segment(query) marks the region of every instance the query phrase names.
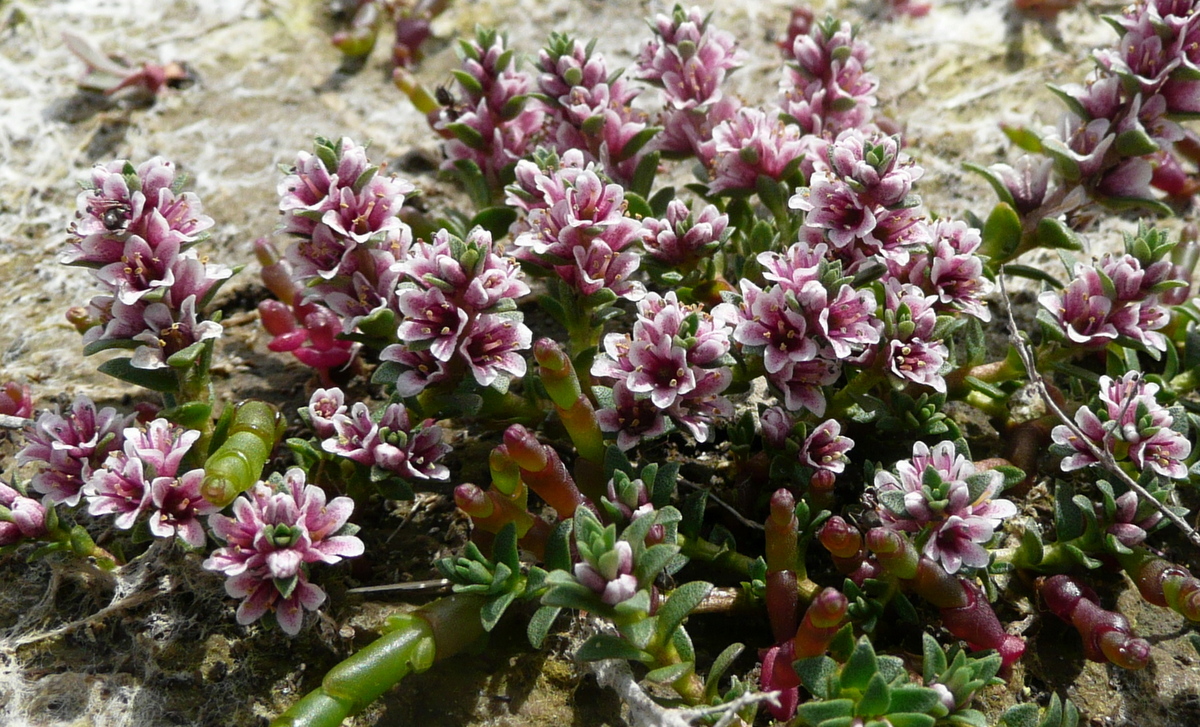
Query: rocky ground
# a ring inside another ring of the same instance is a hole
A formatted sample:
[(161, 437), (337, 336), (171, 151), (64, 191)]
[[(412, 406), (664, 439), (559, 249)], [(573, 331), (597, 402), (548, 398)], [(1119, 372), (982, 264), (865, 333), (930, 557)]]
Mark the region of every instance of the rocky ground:
[[(228, 321), (216, 368), (221, 396), (303, 402), (310, 376), (288, 357), (269, 353), (252, 310), (262, 295), (250, 245), (275, 227), (278, 171), (317, 134), (372, 141), (372, 156), (412, 179), (435, 206), (449, 194), (431, 171), (439, 150), (422, 117), (390, 84), (383, 47), (357, 75), (335, 78), (340, 56), (327, 42), (334, 26), (320, 0), (65, 0), (0, 2), (0, 379), (30, 382), (40, 407), (84, 393), (107, 405), (127, 406), (145, 395), (97, 373), (62, 314), (94, 294), (89, 275), (54, 263), (73, 213), (76, 183), (95, 162), (166, 155), (184, 169), (217, 225), (207, 251), (214, 260), (247, 267), (221, 295)], [(293, 641), (276, 632), (238, 627), (218, 579), (199, 570), (199, 557), (162, 547), (159, 554), (113, 573), (48, 561), (26, 564), (22, 553), (0, 557), (0, 725), (251, 725), (263, 722), (317, 684), (325, 670), (370, 639), (371, 630), (398, 601), (348, 595), (335, 583), (328, 617)], [(993, 163), (1007, 154), (1000, 122), (1042, 125), (1057, 117), (1058, 105), (1043, 83), (1080, 81), (1088, 68), (1087, 51), (1113, 38), (1098, 16), (1118, 6), (1082, 3), (1048, 26), (1007, 24), (1004, 2), (956, 4), (937, 0), (926, 18), (887, 20), (876, 5), (827, 8), (863, 24), (863, 35), (874, 45), (882, 111), (906, 127), (911, 154), (928, 170), (919, 190), (928, 208), (942, 215), (985, 214), (993, 196), (983, 183), (961, 170), (961, 162)], [(548, 653), (529, 653), (519, 628), (495, 635), (486, 652), (453, 660), (409, 681), (355, 721), (360, 725), (620, 725), (620, 706), (562, 655), (569, 633)], [(1192, 725), (1200, 723), (1200, 669), (1180, 618), (1145, 605), (1128, 589), (1118, 603), (1155, 647), (1151, 667), (1133, 674), (1083, 661), (1076, 639), (1060, 624), (1027, 618), (1031, 653), (1005, 686), (988, 692), (993, 714), (1012, 701), (1043, 697), (1052, 689), (1071, 696), (1092, 725)], [(514, 47), (532, 53), (551, 29), (587, 35), (602, 27), (598, 47), (621, 64), (631, 58), (648, 32), (641, 19), (668, 9), (669, 3), (634, 0), (453, 0), (416, 75), (429, 86), (445, 83), (456, 62), (451, 41), (479, 24), (504, 26)], [(358, 566), (351, 577), (372, 583), (429, 577), (431, 560), (461, 544), (464, 531), (445, 489), (370, 515), (368, 551), (383, 554)], [(150, 108), (105, 105), (75, 89), (82, 65), (62, 44), (63, 30), (139, 61), (185, 61), (199, 80), (189, 89), (168, 93)], [(734, 91), (753, 102), (773, 96), (779, 75), (774, 41), (785, 25), (792, 3), (781, 0), (728, 0), (711, 5), (716, 23), (738, 35), (753, 60), (733, 77)], [(488, 445), (461, 437), (454, 481), (482, 480), (478, 456)], [(1130, 220), (1104, 220), (1089, 238), (1098, 247), (1111, 245)], [(12, 475), (14, 443), (0, 432), (0, 471)], [(696, 626), (720, 632), (728, 623)]]

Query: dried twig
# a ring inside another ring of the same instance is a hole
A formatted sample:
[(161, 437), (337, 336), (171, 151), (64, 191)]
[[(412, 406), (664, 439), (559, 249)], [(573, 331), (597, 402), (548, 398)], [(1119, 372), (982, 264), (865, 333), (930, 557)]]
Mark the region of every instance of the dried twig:
[[(629, 709), (629, 722), (634, 727), (691, 727), (697, 720), (720, 715), (714, 727), (729, 727), (735, 723), (740, 724), (738, 713), (747, 706), (763, 703), (778, 706), (779, 691), (748, 693), (725, 704), (692, 708), (665, 708), (660, 705), (644, 691), (638, 683), (627, 661), (619, 659), (610, 659), (588, 663), (588, 668), (595, 675), (600, 686), (613, 689), (621, 700)], [(597, 631), (612, 630), (609, 625), (594, 618), (587, 620), (588, 630)]]
[(1020, 329), (1016, 325), (1004, 280), (1004, 270), (1002, 266), (998, 279), (1003, 304), (1011, 331), (1010, 338), (1026, 369), (1028, 379), (1033, 384), (1046, 405), (1065, 426), (1086, 446), (1102, 467), (1111, 472), (1142, 499), (1149, 502), (1165, 517), (1177, 526), (1193, 544), (1200, 546), (1200, 534), (1179, 515), (1157, 499), (1132, 477), (1122, 469), (1107, 450), (1096, 445), (1077, 425), (1056, 402), (1049, 392), (1043, 377), (1036, 367), (1035, 357), (1027, 342), (1022, 338)]
[(21, 429), (33, 423), (32, 419), (3, 414), (0, 414), (0, 429), (12, 429), (14, 430)]

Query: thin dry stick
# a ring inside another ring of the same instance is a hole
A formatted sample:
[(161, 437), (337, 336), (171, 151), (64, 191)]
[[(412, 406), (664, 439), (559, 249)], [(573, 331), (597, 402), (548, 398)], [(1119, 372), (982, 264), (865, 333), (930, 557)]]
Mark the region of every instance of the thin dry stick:
[(1036, 363), (1032, 350), (1023, 338), (1014, 318), (1004, 279), (1004, 269), (1002, 265), (998, 278), (1003, 304), (1011, 331), (1011, 340), (1026, 369), (1029, 381), (1035, 386), (1046, 405), (1072, 433), (1084, 444), (1103, 467), (1115, 475), (1141, 498), (1147, 501), (1165, 517), (1177, 526), (1193, 544), (1200, 546), (1200, 534), (1180, 516), (1154, 497), (1141, 485), (1121, 468), (1109, 452), (1091, 440), (1052, 398), (1042, 376), (1036, 367)]

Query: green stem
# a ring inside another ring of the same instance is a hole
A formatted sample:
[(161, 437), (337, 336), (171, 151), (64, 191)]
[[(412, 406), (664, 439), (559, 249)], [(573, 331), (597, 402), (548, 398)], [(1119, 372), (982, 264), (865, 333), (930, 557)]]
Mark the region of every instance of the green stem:
[(872, 369), (860, 371), (843, 389), (833, 396), (826, 411), (826, 418), (835, 419), (841, 419), (848, 410), (856, 404), (855, 397), (868, 393), (880, 381), (884, 379), (883, 375)]
[(732, 550), (725, 546), (720, 546), (702, 538), (679, 535), (677, 542), (681, 549), (681, 553), (690, 559), (706, 562), (725, 569), (748, 579), (752, 576), (756, 560)]
[(333, 668), (324, 678), (320, 687), (312, 691), (271, 722), (271, 727), (339, 727), (344, 720), (360, 711), (409, 674), (427, 671), (435, 662), (458, 653), (484, 633), (479, 614), (485, 600), (479, 595), (455, 594), (426, 605), (412, 613), (389, 619), (387, 633)]

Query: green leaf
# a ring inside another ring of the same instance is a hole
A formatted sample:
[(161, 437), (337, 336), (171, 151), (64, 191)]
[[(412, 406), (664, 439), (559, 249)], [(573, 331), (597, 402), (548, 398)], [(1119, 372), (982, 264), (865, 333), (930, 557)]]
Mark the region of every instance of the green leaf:
[(946, 718), (951, 724), (963, 727), (988, 727), (986, 715), (979, 711), (974, 709), (960, 709), (952, 715)]
[(680, 507), (683, 518), (679, 526), (679, 532), (689, 538), (697, 537), (702, 526), (708, 492), (704, 490), (700, 490), (686, 497)]
[(206, 341), (198, 341), (167, 357), (166, 363), (169, 367), (179, 369), (187, 369), (194, 365), (203, 353), (206, 345)]
[(1057, 480), (1055, 490), (1055, 521), (1058, 541), (1062, 542), (1075, 539), (1084, 533), (1084, 517), (1073, 500), (1074, 491), (1067, 481)]
[(506, 235), (511, 225), (517, 218), (517, 213), (515, 209), (507, 206), (494, 206), (483, 209), (472, 218), (469, 224), (472, 228), (476, 226), (481, 227), (490, 233), (495, 240)]
[(1020, 148), (1028, 152), (1035, 153), (1041, 153), (1042, 149), (1042, 143), (1040, 137), (1034, 132), (1025, 127), (1019, 126), (1013, 126), (1006, 124), (1001, 124), (1001, 130), (1009, 139), (1013, 143)]
[(647, 201), (641, 196), (628, 190), (625, 195), (625, 200), (627, 207), (627, 215), (637, 218), (654, 217), (653, 212)]
[(926, 713), (933, 709), (940, 701), (938, 692), (930, 688), (907, 684), (892, 689), (891, 696), (890, 711), (894, 712)]
[(290, 598), (298, 584), (298, 575), (294, 575), (288, 578), (274, 578), (273, 582), (281, 598), (286, 599)]
[(578, 649), (574, 657), (581, 661), (596, 661), (610, 659), (621, 659), (641, 661), (649, 661), (653, 658), (645, 652), (627, 643), (624, 639), (608, 634), (597, 634), (593, 636)]
[(1022, 264), (1006, 263), (1003, 267), (1005, 273), (1017, 277), (1021, 277), (1045, 283), (1056, 289), (1061, 289), (1065, 287), (1057, 278), (1042, 269)]
[(811, 701), (800, 705), (797, 710), (797, 714), (804, 724), (819, 725), (828, 720), (853, 717), (854, 702), (850, 699), (836, 699), (827, 701)]
[(975, 173), (983, 177), (992, 187), (1001, 202), (1015, 208), (1016, 203), (1010, 191), (1002, 179), (997, 173), (990, 169), (977, 164), (968, 162), (963, 164), (964, 169)]
[(670, 202), (675, 199), (676, 188), (669, 186), (661, 189), (647, 200), (655, 216), (660, 218), (665, 217)]
[(647, 673), (644, 680), (659, 684), (668, 685), (674, 682), (681, 677), (686, 675), (692, 672), (695, 664), (691, 662), (682, 662), (655, 669)]
[(646, 155), (639, 162), (635, 170), (629, 190), (644, 199), (649, 197), (657, 174), (661, 154), (656, 151)]
[(635, 566), (635, 574), (640, 584), (650, 584), (675, 556), (679, 551), (679, 547), (663, 543), (659, 543), (648, 548), (638, 557)]
[(1038, 727), (1039, 723), (1039, 710), (1037, 705), (1033, 703), (1025, 703), (1013, 706), (1008, 709), (1000, 716), (1000, 723), (1006, 727)]
[(134, 349), (143, 345), (141, 342), (130, 339), (104, 339), (92, 342), (84, 347), (83, 352), (84, 356), (90, 356), (101, 351), (113, 349)]
[(855, 708), (855, 715), (865, 717), (882, 715), (887, 713), (891, 704), (890, 690), (882, 675), (876, 673), (870, 680)]
[(162, 411), (160, 416), (177, 425), (189, 429), (199, 429), (208, 423), (212, 415), (212, 406), (207, 402), (193, 401)]
[(841, 682), (843, 687), (862, 690), (866, 688), (872, 676), (878, 672), (879, 663), (872, 645), (868, 637), (863, 635), (858, 641), (853, 652), (843, 668), (841, 674)]
[(733, 643), (724, 649), (714, 660), (705, 679), (705, 701), (711, 703), (713, 699), (718, 693), (720, 681), (724, 674), (745, 649), (744, 645), (740, 643)]
[(549, 606), (579, 610), (592, 611), (601, 610), (603, 605), (598, 596), (590, 589), (576, 582), (556, 582), (555, 576), (560, 574), (570, 579), (570, 576), (563, 571), (553, 571), (550, 576), (550, 582), (554, 584), (542, 597), (541, 601), (544, 606)]
[(993, 259), (1008, 260), (1020, 245), (1023, 232), (1020, 217), (1013, 207), (1003, 202), (995, 206), (986, 221), (982, 233), (982, 243), (979, 253)]
[(793, 664), (793, 668), (801, 682), (808, 691), (818, 697), (823, 699), (829, 696), (829, 689), (830, 677), (836, 674), (838, 670), (837, 663), (827, 656), (821, 656), (797, 660)]
[(171, 393), (178, 391), (179, 383), (176, 375), (172, 370), (163, 368), (157, 369), (142, 369), (133, 367), (129, 358), (116, 358), (101, 363), (97, 368), (101, 372), (123, 381), (156, 391)]
[(713, 587), (709, 582), (693, 581), (684, 584), (675, 589), (659, 609), (657, 615), (658, 621), (657, 634), (661, 643), (666, 643), (674, 632), (688, 615), (698, 606), (711, 591)]
[(489, 598), (485, 603), (481, 610), (481, 621), (485, 631), (490, 632), (498, 622), (508, 607), (516, 599), (516, 594), (511, 591), (506, 591)]
[(517, 546), (516, 525), (510, 522), (506, 524), (494, 538), (492, 550), (492, 560), (506, 565), (511, 573), (518, 573), (520, 569), (519, 556)]
[(887, 723), (894, 727), (933, 727), (936, 721), (934, 717), (926, 714), (906, 713), (894, 713), (887, 716)]
[(929, 633), (922, 633), (923, 654), (922, 677), (926, 684), (934, 683), (937, 679), (946, 669), (948, 665), (944, 651), (938, 642)]
[(532, 647), (536, 649), (541, 648), (552, 626), (562, 609), (558, 607), (543, 606), (534, 613), (527, 628), (527, 635)]
[(651, 493), (651, 504), (656, 508), (661, 509), (670, 504), (672, 494), (675, 492), (679, 476), (680, 464), (676, 462), (668, 462), (659, 468), (654, 480)]
[(1141, 128), (1132, 128), (1119, 133), (1116, 138), (1115, 147), (1119, 154), (1126, 157), (1135, 156), (1142, 156), (1155, 153), (1160, 149), (1159, 144)]
[(1077, 235), (1061, 221), (1056, 218), (1045, 217), (1039, 221), (1035, 231), (1035, 238), (1039, 246), (1049, 249), (1062, 249), (1076, 251), (1082, 250), (1083, 246)]

